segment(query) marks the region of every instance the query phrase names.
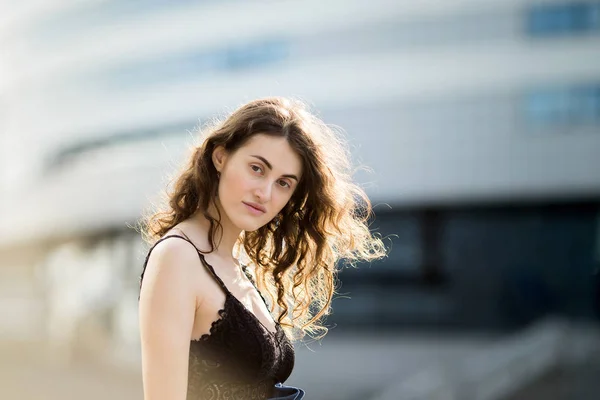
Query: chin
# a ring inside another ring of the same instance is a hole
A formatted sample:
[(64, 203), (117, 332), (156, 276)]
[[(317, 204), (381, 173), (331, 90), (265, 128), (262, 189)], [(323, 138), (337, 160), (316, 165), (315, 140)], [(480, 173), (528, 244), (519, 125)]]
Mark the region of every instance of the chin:
[(241, 218), (234, 222), (235, 226), (236, 226), (243, 231), (248, 232), (256, 231), (257, 230), (264, 226), (265, 224), (259, 222), (259, 221), (243, 218)]
[(246, 232), (252, 232), (257, 230), (263, 227), (265, 225), (263, 224), (258, 225), (256, 224), (246, 224), (246, 226), (241, 228), (243, 229), (242, 230)]

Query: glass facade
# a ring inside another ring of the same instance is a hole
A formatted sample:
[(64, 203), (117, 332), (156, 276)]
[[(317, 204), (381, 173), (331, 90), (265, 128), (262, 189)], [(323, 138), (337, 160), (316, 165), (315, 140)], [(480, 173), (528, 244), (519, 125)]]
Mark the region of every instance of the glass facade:
[[(600, 310), (596, 300), (600, 290), (594, 278), (598, 268), (597, 245), (599, 232), (600, 204), (584, 203), (541, 204), (438, 209), (434, 224), (426, 212), (415, 210), (378, 213), (379, 226), (389, 225), (392, 229), (381, 229), (382, 233), (398, 232), (403, 245), (393, 247), (389, 258), (343, 271), (340, 276), (342, 283), (331, 320), (338, 325), (396, 327), (411, 325), (505, 329), (521, 326), (547, 314), (561, 315), (573, 318), (598, 318)], [(421, 254), (438, 254), (433, 266), (443, 278), (440, 282), (427, 280), (428, 271), (432, 266)], [(433, 240), (422, 234), (428, 225), (436, 231)], [(407, 281), (407, 270), (414, 276)]]

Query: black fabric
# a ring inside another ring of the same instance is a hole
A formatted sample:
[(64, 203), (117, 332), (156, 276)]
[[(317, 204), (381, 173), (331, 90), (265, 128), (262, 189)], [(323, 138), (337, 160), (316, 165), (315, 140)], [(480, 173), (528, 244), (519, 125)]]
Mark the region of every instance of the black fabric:
[[(222, 288), (226, 296), (223, 307), (219, 312), (219, 318), (213, 322), (209, 332), (197, 340), (192, 340), (190, 344), (187, 400), (264, 400), (276, 394), (275, 384), (285, 382), (293, 370), (295, 358), (294, 348), (278, 322), (274, 333), (269, 330), (229, 291), (212, 266), (206, 262), (204, 256), (186, 236), (170, 235), (158, 240), (148, 252), (140, 279), (140, 288), (151, 251), (159, 243), (168, 238), (180, 238), (191, 244), (197, 250), (201, 262)], [(247, 275), (253, 283), (251, 276)]]

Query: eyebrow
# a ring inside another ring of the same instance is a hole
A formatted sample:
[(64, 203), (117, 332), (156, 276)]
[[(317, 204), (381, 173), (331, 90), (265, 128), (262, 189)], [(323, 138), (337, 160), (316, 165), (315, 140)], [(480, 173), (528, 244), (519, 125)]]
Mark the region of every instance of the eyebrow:
[[(263, 157), (259, 155), (250, 155), (260, 160), (271, 170), (273, 169), (272, 164), (267, 160)], [(299, 180), (297, 176), (292, 174), (287, 174), (282, 176), (285, 177), (293, 179), (297, 181), (298, 182)]]

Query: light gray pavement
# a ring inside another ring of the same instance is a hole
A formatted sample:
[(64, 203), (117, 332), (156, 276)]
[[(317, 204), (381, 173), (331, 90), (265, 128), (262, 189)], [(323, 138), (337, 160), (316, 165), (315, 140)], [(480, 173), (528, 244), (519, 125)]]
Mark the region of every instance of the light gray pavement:
[(89, 361), (81, 360), (75, 362), (68, 366), (64, 366), (28, 359), (16, 359), (12, 357), (8, 358), (3, 355), (0, 361), (0, 399), (5, 400), (108, 400), (128, 400), (143, 399), (141, 381), (138, 375), (110, 369)]
[(504, 400), (597, 400), (600, 396), (600, 353), (596, 353), (591, 355), (589, 359), (584, 362), (557, 368), (547, 373), (543, 376), (519, 390), (511, 396), (508, 397)]
[(297, 346), (298, 360), (294, 371), (287, 383), (307, 389), (308, 398), (335, 400), (367, 400), (386, 387), (393, 383), (410, 377), (421, 370), (435, 364), (449, 365), (477, 353), (480, 349), (488, 347), (496, 338), (471, 335), (450, 335), (423, 333), (369, 336), (347, 335), (332, 334), (323, 339), (321, 346), (315, 343), (307, 347)]

